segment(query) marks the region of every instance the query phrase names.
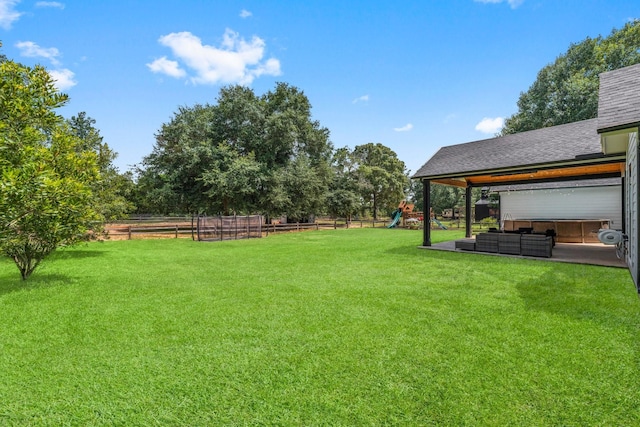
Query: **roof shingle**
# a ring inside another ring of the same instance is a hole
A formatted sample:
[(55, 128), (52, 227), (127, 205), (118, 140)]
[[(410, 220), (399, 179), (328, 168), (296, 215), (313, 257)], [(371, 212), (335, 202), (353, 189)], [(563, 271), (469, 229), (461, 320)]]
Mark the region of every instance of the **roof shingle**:
[(624, 127), (628, 125), (632, 126), (640, 124), (640, 64), (635, 65), (611, 71), (600, 74), (599, 102), (598, 107), (598, 131), (600, 133)]
[(578, 157), (602, 153), (599, 136), (597, 132), (598, 119), (591, 119), (582, 121), (483, 140), (443, 147), (414, 174), (412, 178), (426, 178), (454, 174), (551, 163), (574, 160)]

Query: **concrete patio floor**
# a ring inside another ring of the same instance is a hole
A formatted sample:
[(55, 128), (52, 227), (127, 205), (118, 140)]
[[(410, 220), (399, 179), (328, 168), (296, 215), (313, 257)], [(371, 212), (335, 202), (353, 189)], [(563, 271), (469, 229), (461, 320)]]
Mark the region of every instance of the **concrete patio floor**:
[(523, 256), (515, 255), (459, 250), (455, 250), (455, 240), (435, 244), (429, 247), (424, 246), (420, 246), (421, 249), (448, 251), (485, 256), (495, 256), (520, 258), (552, 262), (560, 262), (580, 264), (586, 264), (611, 267), (626, 268), (626, 261), (617, 258), (616, 253), (615, 246), (598, 243), (557, 243), (553, 249), (551, 258)]

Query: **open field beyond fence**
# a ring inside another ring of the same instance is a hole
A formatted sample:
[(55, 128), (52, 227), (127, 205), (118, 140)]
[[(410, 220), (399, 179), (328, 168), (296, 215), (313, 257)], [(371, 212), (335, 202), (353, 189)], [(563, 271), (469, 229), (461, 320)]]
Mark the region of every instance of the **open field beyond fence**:
[[(95, 242), (58, 252), (44, 262), (26, 284), (11, 261), (0, 258), (0, 426), (121, 425), (131, 426), (168, 425), (503, 425), (640, 426), (640, 301), (627, 270), (417, 249), (422, 237), (421, 231), (374, 228), (298, 233), (283, 233), (261, 239), (215, 242), (168, 239)], [(433, 231), (433, 243), (462, 237), (462, 231)]]

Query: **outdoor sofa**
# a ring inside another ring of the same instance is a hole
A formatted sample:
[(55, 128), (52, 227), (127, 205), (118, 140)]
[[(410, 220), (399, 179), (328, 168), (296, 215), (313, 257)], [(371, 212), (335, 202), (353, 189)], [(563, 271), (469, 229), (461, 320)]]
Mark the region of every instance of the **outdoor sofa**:
[(553, 236), (541, 234), (515, 233), (491, 232), (477, 234), (474, 245), (469, 240), (464, 240), (456, 242), (456, 249), (469, 250), (481, 252), (540, 257), (552, 257)]

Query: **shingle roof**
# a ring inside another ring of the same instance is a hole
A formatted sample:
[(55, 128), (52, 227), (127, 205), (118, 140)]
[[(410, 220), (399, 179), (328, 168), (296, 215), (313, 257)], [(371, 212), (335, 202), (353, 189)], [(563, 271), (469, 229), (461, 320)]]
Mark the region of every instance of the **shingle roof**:
[(521, 190), (548, 189), (571, 188), (597, 187), (621, 185), (621, 178), (601, 178), (599, 179), (588, 179), (571, 181), (551, 182), (525, 184), (503, 185), (491, 186), (490, 188), (492, 192), (518, 191)]
[(628, 125), (636, 125), (640, 124), (640, 64), (635, 65), (611, 71), (600, 74), (600, 82), (598, 112), (598, 131), (602, 132), (624, 127)]
[(515, 167), (556, 163), (575, 160), (577, 157), (602, 154), (599, 135), (597, 133), (597, 119), (591, 119), (582, 121), (473, 142), (443, 147), (414, 174), (413, 178), (426, 178), (447, 175)]

